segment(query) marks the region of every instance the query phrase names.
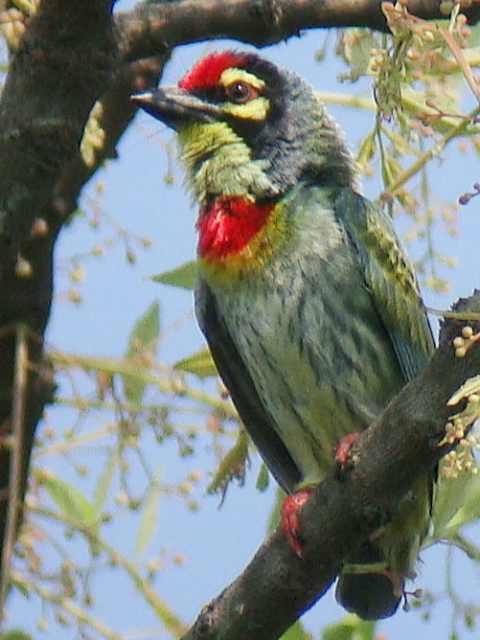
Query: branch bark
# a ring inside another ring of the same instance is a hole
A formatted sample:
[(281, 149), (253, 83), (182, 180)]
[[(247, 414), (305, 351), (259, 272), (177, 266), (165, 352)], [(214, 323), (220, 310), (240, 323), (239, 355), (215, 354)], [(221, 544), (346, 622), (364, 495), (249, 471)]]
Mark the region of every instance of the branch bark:
[[(293, 36), (300, 37), (302, 30), (318, 28), (364, 27), (384, 32), (388, 31), (380, 0), (372, 0), (273, 0), (182, 0), (175, 2), (141, 5), (132, 12), (120, 13), (116, 19), (121, 54), (124, 59), (131, 60), (165, 52), (178, 45), (220, 38), (230, 38), (260, 47), (283, 41)], [(439, 0), (408, 0), (408, 9), (411, 14), (427, 20), (445, 18), (441, 12)], [(475, 2), (470, 7), (462, 10), (472, 25), (480, 19), (480, 6)]]
[(133, 93), (140, 92), (152, 87), (158, 82), (166, 62), (169, 58), (169, 54), (163, 54), (140, 60), (127, 64), (120, 64), (112, 82), (105, 93), (100, 98), (100, 114), (98, 120), (98, 126), (104, 133), (102, 148), (97, 149), (92, 162), (87, 163), (78, 150), (57, 180), (49, 206), (50, 216), (57, 219), (60, 225), (64, 223), (78, 206), (78, 201), (83, 187), (105, 161), (116, 157), (116, 146), (119, 140), (131, 122), (137, 110), (130, 98)]
[[(439, 347), (428, 366), (418, 378), (407, 385), (372, 426), (363, 435), (358, 447), (358, 459), (352, 470), (339, 477), (332, 472), (319, 486), (300, 514), (305, 553), (304, 560), (299, 560), (292, 552), (282, 532), (278, 530), (263, 544), (242, 574), (216, 598), (202, 610), (197, 620), (182, 640), (243, 640), (248, 637), (257, 640), (275, 640), (326, 592), (336, 577), (343, 558), (371, 534), (389, 521), (397, 505), (419, 475), (431, 470), (452, 446), (439, 446), (449, 416), (459, 411), (447, 406), (447, 401), (466, 380), (480, 373), (480, 345), (475, 345), (463, 359), (456, 358), (452, 342), (465, 324), (473, 326), (476, 332), (480, 331), (480, 323), (449, 321), (442, 328)], [(473, 297), (458, 304), (457, 310), (480, 311), (480, 290)]]
[[(0, 102), (0, 278), (0, 326), (2, 330), (0, 340), (0, 424), (5, 435), (11, 431), (13, 377), (15, 365), (15, 327), (21, 324), (28, 328), (29, 375), (26, 384), (26, 399), (22, 453), (19, 477), (19, 495), (23, 498), (34, 431), (46, 404), (52, 397), (53, 384), (43, 355), (43, 334), (49, 314), (52, 295), (52, 252), (60, 226), (58, 218), (49, 215), (48, 206), (54, 187), (63, 168), (76, 153), (89, 112), (112, 71), (116, 51), (111, 13), (112, 0), (92, 0), (88, 3), (73, 3), (68, 0), (42, 0), (10, 62), (10, 69)], [(0, 452), (0, 495), (4, 495), (9, 482), (10, 451), (4, 446)], [(4, 542), (7, 525), (7, 500), (0, 501), (0, 542)]]

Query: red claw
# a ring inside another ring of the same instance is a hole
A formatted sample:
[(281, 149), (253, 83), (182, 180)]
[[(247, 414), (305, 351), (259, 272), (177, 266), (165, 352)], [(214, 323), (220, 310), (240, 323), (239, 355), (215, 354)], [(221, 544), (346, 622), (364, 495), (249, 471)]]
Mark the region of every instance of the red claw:
[(301, 540), (300, 525), (298, 515), (313, 491), (313, 489), (305, 489), (287, 497), (283, 502), (281, 510), (281, 526), (289, 544), (295, 553), (299, 558), (303, 558), (303, 544)]
[[(303, 558), (303, 543), (301, 537), (299, 514), (305, 504), (308, 500), (314, 489), (312, 488), (306, 488), (295, 493), (287, 497), (283, 502), (281, 509), (281, 525), (288, 542), (292, 549), (299, 558)], [(335, 451), (335, 462), (343, 469), (351, 460), (351, 448), (360, 438), (362, 432), (353, 432), (341, 438), (338, 442)]]
[(339, 440), (336, 446), (335, 453), (335, 460), (338, 465), (343, 469), (350, 461), (351, 455), (350, 451), (352, 447), (359, 439), (361, 435), (361, 432), (352, 432)]

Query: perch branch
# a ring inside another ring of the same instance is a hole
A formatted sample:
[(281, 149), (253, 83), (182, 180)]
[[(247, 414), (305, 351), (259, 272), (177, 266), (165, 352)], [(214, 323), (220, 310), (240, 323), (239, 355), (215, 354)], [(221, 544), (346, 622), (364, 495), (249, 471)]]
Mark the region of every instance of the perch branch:
[[(299, 37), (303, 30), (322, 28), (363, 27), (386, 32), (388, 28), (382, 9), (382, 3), (377, 0), (276, 0), (183, 0), (175, 2), (141, 4), (131, 12), (119, 13), (116, 19), (119, 36), (119, 47), (122, 57), (127, 61), (167, 52), (177, 45), (221, 38), (229, 38), (261, 47), (280, 42), (294, 36)], [(425, 20), (447, 18), (441, 13), (439, 0), (408, 0), (408, 12)], [(475, 24), (480, 19), (480, 6), (475, 2), (463, 10), (470, 24)]]
[[(452, 411), (446, 403), (465, 380), (478, 374), (480, 370), (480, 349), (478, 344), (469, 350), (464, 358), (456, 358), (452, 340), (460, 334), (465, 321), (447, 320), (442, 327), (439, 347), (421, 375), (406, 386), (362, 437), (357, 452), (358, 458), (352, 470), (339, 478), (332, 472), (319, 486), (300, 514), (304, 545), (304, 561), (293, 554), (282, 532), (278, 530), (263, 544), (242, 574), (216, 598), (203, 608), (197, 620), (182, 640), (243, 640), (248, 637), (257, 640), (273, 640), (279, 637), (297, 618), (326, 592), (336, 577), (344, 557), (370, 535), (389, 521), (399, 502), (420, 475), (431, 472), (441, 457), (451, 449), (452, 445), (438, 446), (445, 434), (445, 426)], [(467, 301), (459, 301), (456, 311), (478, 311), (480, 307), (480, 291)], [(478, 333), (480, 326), (478, 322), (470, 324)]]

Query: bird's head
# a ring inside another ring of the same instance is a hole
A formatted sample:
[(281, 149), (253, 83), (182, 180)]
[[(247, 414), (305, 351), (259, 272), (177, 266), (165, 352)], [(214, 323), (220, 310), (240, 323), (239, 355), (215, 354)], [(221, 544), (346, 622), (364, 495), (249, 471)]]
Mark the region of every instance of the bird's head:
[(282, 69), (252, 53), (227, 51), (210, 54), (202, 59), (173, 87), (165, 87), (135, 96), (133, 100), (147, 112), (177, 131), (188, 179), (196, 198), (202, 203), (219, 196), (246, 196), (253, 200), (279, 197), (303, 179), (326, 184), (345, 186), (353, 182), (353, 163), (338, 127), (315, 96), (313, 90), (298, 76)]

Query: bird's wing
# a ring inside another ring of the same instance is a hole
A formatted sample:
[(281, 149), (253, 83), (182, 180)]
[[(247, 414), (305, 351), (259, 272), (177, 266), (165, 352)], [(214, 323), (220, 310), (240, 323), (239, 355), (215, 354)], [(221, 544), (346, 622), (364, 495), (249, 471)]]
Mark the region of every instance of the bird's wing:
[[(412, 266), (403, 251), (393, 226), (391, 218), (370, 201), (350, 190), (344, 190), (336, 201), (335, 210), (358, 254), (360, 262), (364, 270), (366, 285), (370, 290), (375, 306), (389, 335), (405, 379), (409, 381), (416, 377), (428, 362), (435, 348), (433, 334), (422, 301), (418, 284)], [(438, 466), (428, 477), (429, 510), (431, 515), (434, 497), (434, 484), (437, 480)]]
[(360, 262), (364, 270), (366, 285), (370, 290), (375, 306), (390, 337), (399, 363), (407, 381), (415, 377), (427, 363), (434, 349), (434, 342), (430, 326), (421, 299), (418, 284), (412, 268), (400, 245), (389, 216), (371, 202), (350, 190), (344, 190), (336, 201), (335, 210), (358, 254)]
[(266, 410), (259, 397), (252, 379), (230, 335), (227, 327), (218, 309), (214, 295), (205, 282), (200, 280), (196, 290), (195, 301), (197, 320), (207, 340), (212, 356), (220, 375), (229, 391), (232, 399), (248, 432), (277, 481), (286, 492), (291, 492), (301, 479), (301, 474), (275, 429), (272, 418)]

